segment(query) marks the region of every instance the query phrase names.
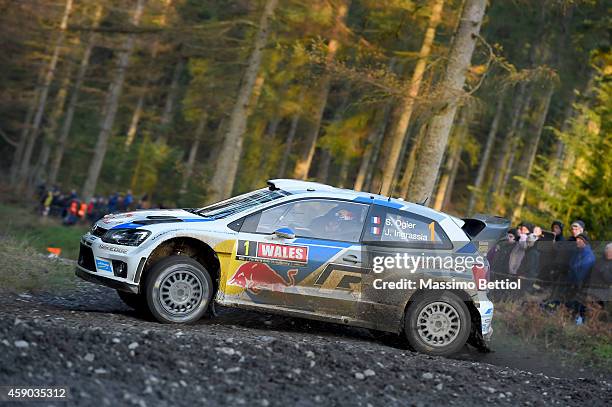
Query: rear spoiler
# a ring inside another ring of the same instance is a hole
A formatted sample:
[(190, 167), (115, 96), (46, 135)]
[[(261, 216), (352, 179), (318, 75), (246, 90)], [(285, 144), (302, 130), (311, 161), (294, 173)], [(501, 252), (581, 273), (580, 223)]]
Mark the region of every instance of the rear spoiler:
[(462, 229), (469, 237), (472, 241), (478, 242), (479, 249), (486, 252), (490, 246), (494, 245), (507, 231), (510, 226), (510, 220), (500, 217), (481, 214), (477, 214), (470, 218), (461, 219), (465, 222)]

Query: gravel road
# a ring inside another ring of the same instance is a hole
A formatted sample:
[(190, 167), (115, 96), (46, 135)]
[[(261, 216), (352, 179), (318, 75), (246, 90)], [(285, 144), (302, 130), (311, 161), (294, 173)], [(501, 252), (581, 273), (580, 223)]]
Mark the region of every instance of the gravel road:
[(60, 296), (48, 294), (2, 294), (0, 300), (0, 385), (31, 386), (70, 386), (70, 403), (58, 402), (54, 405), (115, 406), (122, 405), (155, 406), (227, 405), (266, 406), (322, 406), (345, 405), (358, 406), (493, 405), (609, 405), (612, 401), (612, 386), (610, 378), (560, 378), (474, 361), (431, 357), (411, 352), (393, 337), (377, 338), (367, 330), (231, 309), (221, 309), (218, 316), (190, 326), (163, 325), (145, 319), (122, 304), (113, 290), (79, 281), (73, 290)]

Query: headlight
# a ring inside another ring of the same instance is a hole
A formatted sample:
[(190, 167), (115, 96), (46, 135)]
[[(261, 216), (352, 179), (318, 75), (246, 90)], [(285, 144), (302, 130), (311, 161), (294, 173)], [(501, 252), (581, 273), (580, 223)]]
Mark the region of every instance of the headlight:
[(138, 229), (118, 229), (114, 230), (110, 230), (103, 235), (102, 240), (103, 242), (114, 244), (132, 246), (139, 246), (151, 233), (150, 231)]

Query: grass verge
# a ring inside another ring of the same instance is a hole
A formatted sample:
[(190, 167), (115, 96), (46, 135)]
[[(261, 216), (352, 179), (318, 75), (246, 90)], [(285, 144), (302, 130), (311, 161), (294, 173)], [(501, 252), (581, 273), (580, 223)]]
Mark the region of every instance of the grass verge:
[(576, 325), (572, 314), (564, 307), (559, 307), (555, 312), (546, 312), (541, 309), (538, 303), (520, 303), (507, 302), (496, 304), (496, 322), (502, 326), (503, 330), (537, 346), (572, 357), (577, 357), (593, 367), (600, 368), (612, 372), (612, 325), (606, 317), (604, 309), (590, 309), (586, 323), (582, 325)]
[(60, 248), (62, 250), (61, 257), (76, 260), (78, 255), (80, 237), (87, 231), (88, 226), (84, 225), (64, 226), (59, 219), (53, 218), (44, 218), (36, 214), (32, 208), (17, 205), (4, 202), (0, 202), (0, 236), (8, 236), (12, 238), (16, 241), (23, 241), (37, 250), (41, 253), (47, 254), (47, 248), (50, 247)]
[(74, 280), (74, 264), (60, 259), (52, 259), (44, 256), (26, 242), (9, 237), (0, 237), (0, 288), (13, 292), (36, 291), (60, 291), (73, 284)]

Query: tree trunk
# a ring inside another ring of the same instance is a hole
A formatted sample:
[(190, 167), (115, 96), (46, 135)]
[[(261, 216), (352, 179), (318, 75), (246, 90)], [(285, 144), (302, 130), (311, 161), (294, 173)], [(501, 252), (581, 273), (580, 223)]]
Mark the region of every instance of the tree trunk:
[[(109, 88), (107, 96), (105, 101), (104, 114), (93, 157), (90, 164), (87, 177), (83, 186), (82, 193), (84, 200), (89, 200), (94, 194), (99, 176), (105, 156), (108, 144), (118, 107), (119, 100), (122, 90), (127, 68), (129, 64), (129, 60), (134, 47), (134, 34), (129, 34), (124, 44), (124, 48), (121, 52), (118, 58), (117, 70)], [(132, 23), (135, 27), (139, 25), (144, 6), (144, 0), (138, 0), (132, 18)]]
[(437, 210), (442, 210), (448, 204), (458, 169), (462, 151), (463, 151), (463, 141), (467, 133), (467, 113), (463, 107), (460, 117), (459, 123), (457, 123), (454, 137), (456, 138), (449, 146), (445, 168), (440, 178), (433, 207)]
[[(306, 138), (306, 147), (302, 156), (298, 158), (294, 172), (294, 178), (305, 180), (308, 176), (315, 152), (323, 116), (327, 102), (331, 83), (331, 74), (326, 70), (323, 74), (320, 80), (315, 103), (316, 109), (312, 124), (312, 129)], [(336, 24), (327, 48), (326, 61), (326, 65), (331, 64), (335, 58), (340, 44), (337, 38), (338, 32), (342, 25), (348, 11), (348, 4), (343, 3), (338, 6), (336, 17)]]
[(32, 125), (24, 151), (18, 174), (18, 181), (22, 187), (27, 180), (30, 164), (33, 151), (40, 129), (51, 84), (54, 78), (59, 56), (65, 37), (69, 17), (72, 10), (73, 0), (66, 0), (65, 7), (59, 30), (58, 38), (56, 40), (52, 56), (47, 69), (41, 89)]
[[(23, 154), (28, 138), (30, 131), (30, 126), (32, 121), (39, 96), (38, 84), (35, 90), (33, 98), (28, 108), (17, 146), (11, 163), (10, 172), (10, 182), (13, 187), (16, 183), (19, 169)], [(40, 74), (38, 83), (40, 83), (41, 76)]]
[(303, 154), (298, 159), (295, 166), (294, 174), (294, 178), (303, 180), (307, 179), (315, 152), (321, 125), (323, 114), (327, 103), (327, 99), (329, 94), (331, 78), (328, 74), (325, 74), (321, 81), (321, 85), (322, 87), (318, 95), (316, 103), (317, 108), (311, 130), (307, 136), (307, 143)]
[(317, 182), (326, 183), (328, 178), (332, 159), (332, 155), (329, 151), (325, 149), (321, 149), (320, 154), (320, 158), (316, 178)]
[(525, 108), (525, 99), (527, 88), (527, 82), (524, 81), (519, 83), (518, 88), (514, 97), (512, 108), (510, 125), (506, 134), (505, 138), (503, 138), (502, 147), (497, 156), (496, 165), (494, 171), (494, 175), (489, 188), (489, 197), (498, 191), (504, 175), (504, 171), (507, 167), (508, 160), (514, 146), (514, 140), (519, 121)]
[[(318, 182), (326, 183), (329, 177), (329, 172), (333, 158), (331, 152), (325, 148), (321, 148), (320, 154), (321, 156), (316, 178)], [(350, 83), (348, 87), (347, 85), (341, 92), (342, 94), (341, 101), (335, 111), (334, 116), (332, 122), (337, 122), (341, 120), (345, 111), (347, 107), (351, 92), (351, 88)]]
[(378, 168), (377, 164), (380, 159), (381, 151), (383, 147), (386, 132), (389, 125), (393, 118), (391, 102), (386, 106), (383, 120), (380, 124), (377, 135), (376, 135), (372, 151), (372, 157), (369, 166), (371, 169), (367, 171), (362, 189), (367, 191), (376, 192), (378, 191), (373, 191), (373, 183), (374, 181), (376, 168)]
[(179, 193), (182, 196), (186, 194), (190, 179), (192, 174), (201, 140), (203, 134), (206, 127), (207, 121), (207, 115), (205, 112), (201, 117), (194, 135), (186, 164), (181, 186)]
[[(565, 145), (563, 141), (559, 139), (556, 144), (554, 153), (549, 173), (552, 177), (557, 178), (560, 176), (561, 165), (564, 157)], [(561, 132), (564, 133), (568, 131), (571, 126), (572, 121), (575, 112), (574, 108), (574, 104), (576, 97), (575, 90), (572, 90), (571, 94), (564, 112), (564, 119), (561, 128)], [(550, 192), (550, 185), (546, 184), (544, 187), (546, 192)]]
[[(285, 143), (284, 150), (277, 176), (281, 178), (286, 174), (287, 166), (293, 145), (293, 143), (296, 133), (300, 117), (300, 113), (295, 113), (292, 117), (288, 134)], [(303, 88), (300, 94), (300, 100), (299, 104), (301, 105), (304, 99), (304, 93)]]
[(351, 165), (351, 159), (348, 155), (344, 155), (342, 159), (341, 165), (340, 167), (339, 176), (338, 187), (341, 188), (345, 188), (347, 181), (349, 173), (350, 163)]
[(410, 186), (410, 182), (412, 178), (417, 159), (417, 155), (420, 148), (423, 140), (426, 135), (429, 124), (430, 123), (426, 122), (421, 124), (416, 137), (412, 146), (409, 154), (404, 172), (400, 181), (400, 196), (406, 198), (404, 199), (409, 199), (408, 194), (408, 190)]
[(488, 134), (484, 150), (481, 157), (477, 174), (468, 205), (468, 214), (472, 214), (477, 198), (481, 193), (481, 188), (483, 184), (486, 172), (493, 147), (494, 146), (500, 119), (503, 112), (503, 103), (506, 92), (501, 92), (498, 99), (496, 109)]
[(435, 36), (436, 29), (441, 19), (444, 0), (435, 0), (432, 9), (428, 25), (419, 54), (417, 63), (411, 79), (408, 92), (405, 97), (401, 102), (400, 109), (400, 114), (391, 134), (392, 140), (390, 154), (386, 159), (382, 177), (382, 182), (381, 193), (384, 195), (389, 195), (392, 189), (393, 182), (400, 159), (401, 151), (404, 145), (405, 140), (408, 127), (414, 108), (415, 100), (418, 95)]
[(367, 174), (370, 168), (371, 163), (373, 159), (374, 148), (380, 136), (380, 130), (385, 121), (385, 112), (389, 109), (389, 105), (385, 105), (384, 109), (378, 109), (375, 113), (371, 129), (369, 131), (365, 143), (362, 157), (353, 188), (358, 191), (362, 191), (363, 190)]
[[(518, 175), (521, 175), (528, 180), (530, 176), (537, 155), (537, 151), (550, 105), (551, 100), (554, 92), (554, 87), (552, 83), (550, 83), (547, 88), (544, 96), (535, 129), (534, 136), (534, 140), (530, 140), (528, 146), (528, 150), (526, 154), (527, 159), (524, 173)], [(513, 220), (515, 221), (520, 218), (521, 213), (526, 197), (526, 186), (521, 184), (518, 202), (517, 203), (513, 215)]]
[[(151, 58), (145, 79), (142, 88), (139, 92), (136, 107), (133, 112), (124, 147), (125, 152), (129, 151), (138, 131), (138, 127), (144, 110), (145, 99), (149, 85), (152, 80), (151, 75), (153, 65), (157, 57), (159, 50), (159, 40), (155, 39), (151, 48)], [(160, 27), (165, 27), (167, 20), (167, 13), (173, 1), (174, 0), (164, 0), (164, 10), (160, 18), (160, 22), (159, 23)]]
[(533, 88), (527, 95), (524, 103), (516, 130), (512, 138), (510, 147), (509, 158), (507, 159), (506, 164), (502, 169), (502, 182), (498, 185), (497, 194), (498, 196), (503, 197), (506, 191), (506, 189), (511, 183), (511, 176), (516, 172), (515, 163), (517, 152), (520, 145), (524, 127), (528, 120), (525, 114), (529, 109), (531, 105), (534, 93)]
[(465, 83), (465, 76), (469, 66), (486, 8), (486, 0), (466, 0), (455, 39), (450, 51), (447, 68), (441, 84), (442, 96), (445, 105), (432, 119), (422, 145), (409, 190), (409, 194), (412, 200), (421, 201), (431, 196), (443, 156), (457, 108), (458, 98), (463, 92), (463, 87)]
[[(49, 116), (49, 121), (47, 126), (44, 130), (45, 135), (44, 136), (43, 145), (40, 151), (39, 157), (34, 170), (31, 175), (32, 179), (29, 185), (33, 185), (41, 180), (42, 173), (47, 169), (50, 153), (55, 142), (58, 123), (63, 111), (70, 82), (72, 78), (70, 70), (67, 71), (64, 78), (57, 93), (53, 104), (53, 108)], [(52, 185), (55, 181), (48, 180)]]
[(185, 62), (183, 58), (180, 58), (178, 62), (176, 63), (171, 82), (166, 99), (164, 109), (160, 121), (160, 130), (158, 134), (157, 142), (161, 144), (166, 144), (167, 142), (169, 127), (172, 121), (175, 103), (178, 95), (180, 78), (184, 68)]
[(248, 117), (247, 112), (262, 58), (263, 51), (268, 39), (270, 21), (273, 15), (278, 0), (267, 0), (260, 20), (258, 32), (256, 36), (254, 47), (249, 59), (236, 102), (231, 113), (229, 125), (217, 163), (216, 171), (211, 181), (207, 201), (214, 202), (228, 198), (232, 192), (242, 151), (243, 139)]
[(261, 140), (260, 151), (258, 159), (259, 161), (259, 165), (255, 170), (254, 180), (268, 179), (272, 171), (272, 167), (276, 162), (276, 154), (271, 154), (276, 148), (274, 139), (275, 139), (277, 131), (282, 119), (280, 115), (275, 114), (272, 118), (265, 126)]
[[(564, 13), (561, 26), (563, 34), (558, 37), (557, 49), (563, 49), (565, 44), (569, 43), (571, 39), (571, 22), (573, 15), (575, 5), (569, 5), (568, 10)], [(558, 178), (560, 174), (560, 164), (563, 158), (565, 145), (561, 140), (557, 140), (555, 151), (549, 171), (549, 174), (553, 177)], [(569, 128), (574, 112), (574, 104), (576, 97), (576, 90), (571, 88), (569, 97), (564, 113), (564, 119), (561, 128), (561, 132), (565, 132)], [(562, 53), (557, 53), (555, 58), (557, 67), (561, 66), (562, 62)], [(550, 184), (548, 183), (544, 185), (544, 191), (549, 194), (550, 191)], [(542, 200), (541, 209), (544, 209), (544, 205)]]
[(41, 92), (41, 87), (45, 76), (46, 70), (44, 66), (41, 66), (37, 75), (36, 86), (33, 93), (31, 102), (28, 107), (23, 125), (22, 126), (20, 137), (11, 163), (10, 172), (10, 182), (11, 186), (15, 186), (18, 181), (18, 175), (22, 158), (26, 145), (31, 129), (31, 125)]
[(129, 151), (135, 139), (137, 133), (140, 120), (142, 116), (144, 105), (144, 92), (141, 92), (137, 101), (137, 103), (132, 116), (124, 145), (124, 151), (127, 152)]
[(461, 156), (463, 149), (460, 147), (450, 172), (450, 176), (442, 204), (441, 209), (446, 211), (451, 200), (453, 192), (458, 171), (461, 160)]
[[(378, 109), (373, 119), (372, 127), (368, 134), (358, 172), (355, 180), (354, 189), (360, 191), (369, 188), (373, 170), (369, 169), (375, 164), (382, 141), (388, 122), (392, 105), (391, 103), (386, 103), (382, 109)], [(389, 71), (393, 72), (396, 65), (397, 60), (394, 56), (389, 63)]]
[[(87, 70), (92, 51), (96, 41), (97, 34), (95, 30), (92, 30), (89, 35), (85, 49), (83, 53), (71, 95), (68, 104), (54, 156), (51, 164), (49, 180), (49, 184), (56, 184), (63, 157), (67, 141), (69, 136), (75, 111), (78, 103), (80, 89), (83, 83)], [(101, 19), (103, 7), (99, 5), (97, 6), (92, 26), (93, 29), (97, 28)]]

